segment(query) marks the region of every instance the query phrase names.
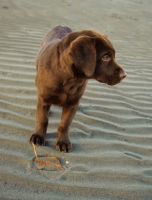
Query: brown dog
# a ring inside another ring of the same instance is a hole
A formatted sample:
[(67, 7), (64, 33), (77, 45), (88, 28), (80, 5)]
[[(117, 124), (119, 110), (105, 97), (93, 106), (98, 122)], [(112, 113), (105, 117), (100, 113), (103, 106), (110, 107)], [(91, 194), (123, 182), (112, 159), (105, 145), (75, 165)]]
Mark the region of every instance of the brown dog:
[(74, 32), (68, 27), (57, 26), (48, 32), (45, 36), (41, 44), (41, 46), (36, 59), (36, 65), (37, 69), (36, 82), (38, 95), (36, 119), (36, 129), (29, 140), (35, 144), (41, 145), (45, 144), (45, 140), (48, 123), (48, 115), (51, 104), (55, 105), (62, 106), (62, 114), (61, 121), (58, 127), (57, 137), (56, 150), (67, 152), (72, 151), (72, 145), (69, 139), (68, 133), (70, 125), (78, 107), (80, 98), (81, 98), (84, 92), (88, 79), (95, 79), (100, 82), (110, 85), (114, 85), (120, 82), (126, 75), (121, 66), (115, 61), (115, 51), (113, 46), (106, 36), (94, 30), (86, 30), (78, 32)]

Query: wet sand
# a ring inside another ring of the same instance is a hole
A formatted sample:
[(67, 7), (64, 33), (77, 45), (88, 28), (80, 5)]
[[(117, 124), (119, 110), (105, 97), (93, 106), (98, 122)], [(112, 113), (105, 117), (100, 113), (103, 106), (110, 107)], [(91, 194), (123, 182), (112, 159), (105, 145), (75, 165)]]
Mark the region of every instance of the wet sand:
[[(0, 134), (1, 143), (0, 148), (0, 199), (19, 199), (54, 200), (58, 199), (81, 200), (89, 199), (114, 200), (120, 199), (127, 200), (152, 200), (152, 59), (152, 42), (151, 38), (152, 34), (152, 8), (151, 1), (137, 0), (133, 1), (109, 0), (105, 1), (101, 0), (76, 0), (40, 0), (34, 1), (26, 0), (0, 0), (0, 7), (0, 121), (1, 125)], [(74, 31), (86, 29), (95, 29), (100, 31), (107, 35), (114, 45), (116, 52), (116, 58), (126, 71), (128, 76), (122, 83), (112, 87), (97, 82), (92, 80), (88, 83), (86, 90), (70, 129), (70, 137), (74, 147), (73, 151), (68, 154), (55, 151), (56, 131), (60, 120), (61, 108), (53, 106), (50, 113), (50, 119), (46, 141), (46, 146), (41, 147), (37, 147), (37, 154), (42, 155), (55, 156), (59, 158), (64, 170), (58, 171), (51, 171), (37, 170), (33, 164), (34, 154), (33, 149), (28, 140), (35, 127), (36, 97), (36, 88), (34, 82), (36, 72), (35, 67), (35, 57), (43, 37), (48, 30), (57, 25), (66, 25), (72, 28)]]

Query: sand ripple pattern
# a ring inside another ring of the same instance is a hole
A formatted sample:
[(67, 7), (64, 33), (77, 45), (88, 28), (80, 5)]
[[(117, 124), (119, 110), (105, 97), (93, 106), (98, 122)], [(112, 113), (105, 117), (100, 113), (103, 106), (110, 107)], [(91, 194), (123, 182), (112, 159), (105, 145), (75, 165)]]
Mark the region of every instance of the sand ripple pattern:
[[(63, 0), (51, 1), (47, 0), (43, 1), (29, 1), (17, 0), (7, 1), (1, 0), (0, 5), (0, 112), (0, 121), (1, 125), (0, 134), (1, 143), (0, 148), (0, 189), (1, 187), (0, 199), (35, 199), (39, 200), (56, 199), (92, 199), (115, 200), (120, 199), (135, 200), (148, 200), (152, 199), (152, 58), (152, 39), (151, 41), (152, 30), (150, 0), (144, 1), (107, 1), (106, 6), (104, 1), (76, 1)], [(42, 38), (48, 29), (59, 24), (65, 24), (71, 27), (75, 30), (89, 28), (95, 28), (107, 34), (114, 44), (117, 51), (117, 59), (122, 65), (129, 76), (122, 83), (116, 86), (112, 87), (93, 81), (89, 81), (88, 85), (70, 129), (71, 142), (73, 143), (74, 148), (73, 152), (66, 154), (55, 151), (56, 132), (61, 113), (61, 109), (57, 107), (52, 107), (50, 114), (50, 120), (47, 137), (46, 146), (41, 147), (37, 147), (37, 154), (42, 155), (57, 156), (60, 160), (64, 168), (64, 171), (55, 172), (43, 171), (35, 169), (33, 162), (34, 155), (32, 147), (28, 141), (29, 138), (34, 129), (35, 123), (36, 99), (36, 88), (34, 82), (36, 72), (35, 69), (35, 57)]]

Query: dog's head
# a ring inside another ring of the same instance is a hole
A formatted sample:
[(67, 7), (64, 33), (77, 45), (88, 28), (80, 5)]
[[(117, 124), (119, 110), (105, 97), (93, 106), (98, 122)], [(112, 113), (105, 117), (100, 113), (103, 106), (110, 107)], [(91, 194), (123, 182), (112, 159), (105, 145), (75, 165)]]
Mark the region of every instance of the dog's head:
[(84, 31), (83, 34), (82, 34), (72, 41), (70, 45), (69, 54), (72, 60), (75, 67), (82, 71), (83, 74), (89, 79), (89, 78), (93, 78), (100, 82), (105, 83), (109, 85), (114, 85), (118, 83), (127, 76), (126, 75), (126, 74), (122, 68), (117, 62), (115, 59), (115, 51), (113, 46), (107, 37), (107, 36), (104, 35), (94, 31)]

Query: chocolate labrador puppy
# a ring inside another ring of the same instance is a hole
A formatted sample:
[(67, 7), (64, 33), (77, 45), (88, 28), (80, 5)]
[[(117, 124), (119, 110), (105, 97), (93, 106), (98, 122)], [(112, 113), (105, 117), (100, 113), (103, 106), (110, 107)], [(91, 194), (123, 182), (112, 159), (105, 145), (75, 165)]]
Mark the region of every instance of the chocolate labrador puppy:
[(48, 115), (51, 104), (63, 107), (62, 108), (62, 114), (61, 121), (59, 124), (57, 134), (56, 150), (66, 152), (70, 152), (72, 149), (72, 145), (69, 139), (68, 131), (79, 104), (80, 99), (84, 92), (88, 79), (95, 79), (100, 82), (110, 85), (114, 85), (118, 83), (127, 76), (121, 66), (115, 61), (115, 51), (113, 45), (105, 35), (93, 30), (86, 30), (77, 32), (73, 32), (70, 28), (62, 26), (57, 26), (48, 32), (42, 40), (41, 46), (36, 58), (36, 69), (37, 67), (36, 83), (38, 96), (36, 118), (36, 128), (30, 139), (31, 142), (38, 145), (44, 145), (48, 123)]

